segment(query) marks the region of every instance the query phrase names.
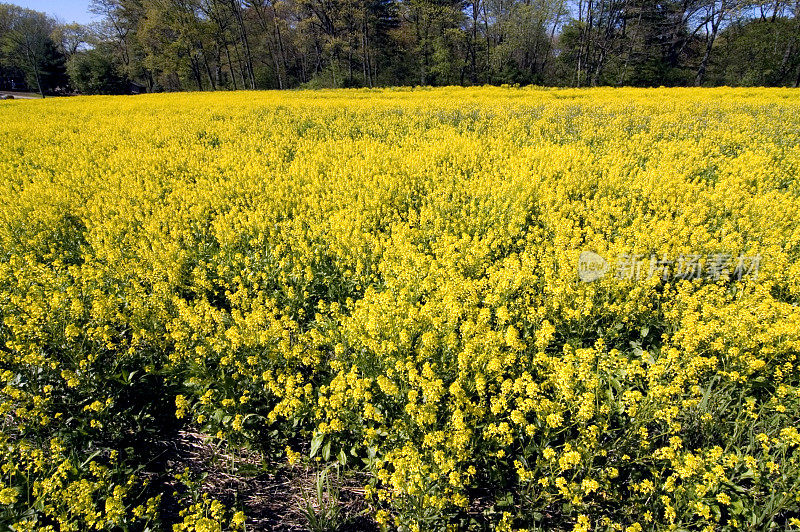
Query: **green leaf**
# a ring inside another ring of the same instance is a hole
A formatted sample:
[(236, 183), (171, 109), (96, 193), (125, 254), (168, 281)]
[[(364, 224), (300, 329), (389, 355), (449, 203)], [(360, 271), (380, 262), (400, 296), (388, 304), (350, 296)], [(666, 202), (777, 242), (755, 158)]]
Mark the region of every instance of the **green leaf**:
[(310, 458), (313, 458), (317, 453), (324, 440), (325, 434), (320, 432), (315, 431), (315, 433), (311, 441), (310, 454)]
[(323, 460), (327, 461), (330, 459), (331, 451), (331, 441), (329, 440), (325, 445), (323, 448), (322, 455)]
[(87, 465), (88, 463), (102, 452), (102, 448), (101, 450), (98, 450), (92, 454), (82, 462), (79, 468), (80, 469), (81, 469)]

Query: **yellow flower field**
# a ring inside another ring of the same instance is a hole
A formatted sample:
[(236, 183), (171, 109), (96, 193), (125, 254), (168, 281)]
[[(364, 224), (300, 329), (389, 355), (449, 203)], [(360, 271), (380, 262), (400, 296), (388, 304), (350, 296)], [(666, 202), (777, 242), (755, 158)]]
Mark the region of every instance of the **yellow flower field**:
[[(446, 88), (146, 95), (0, 102), (0, 528), (19, 530), (247, 530), (248, 507), (185, 490), (178, 497), (164, 491), (154, 450), (180, 430), (197, 430), (228, 449), (250, 449), (270, 462), (359, 475), (373, 527), (406, 530), (783, 530), (800, 525), (800, 91), (789, 89), (608, 89)], [(591, 283), (579, 279), (582, 251), (605, 259), (609, 270)], [(182, 507), (177, 517), (165, 511), (167, 495)]]

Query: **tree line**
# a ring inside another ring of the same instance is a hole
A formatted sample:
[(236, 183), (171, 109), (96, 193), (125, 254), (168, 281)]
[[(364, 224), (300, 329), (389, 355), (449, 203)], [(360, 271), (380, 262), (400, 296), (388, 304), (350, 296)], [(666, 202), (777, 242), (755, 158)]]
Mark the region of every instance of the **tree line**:
[(94, 0), (91, 8), (100, 21), (87, 26), (62, 23), (45, 14), (0, 3), (0, 90), (22, 85), (39, 92), (123, 93), (131, 90), (158, 91), (428, 85), (531, 84), (555, 86), (581, 86), (800, 85), (800, 0), (769, 0), (758, 2), (733, 0), (127, 0)]

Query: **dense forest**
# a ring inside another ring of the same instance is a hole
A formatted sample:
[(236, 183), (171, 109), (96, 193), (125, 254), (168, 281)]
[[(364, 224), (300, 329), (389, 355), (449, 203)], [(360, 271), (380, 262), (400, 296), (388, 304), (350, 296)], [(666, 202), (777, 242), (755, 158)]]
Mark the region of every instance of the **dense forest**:
[(751, 2), (734, 0), (135, 0), (93, 0), (92, 9), (100, 21), (88, 26), (57, 21), (46, 14), (0, 3), (0, 89), (26, 88), (43, 93), (116, 93), (150, 91), (265, 89), (415, 85), (534, 84), (552, 86), (625, 86), (742, 85), (798, 86), (800, 82), (800, 0)]

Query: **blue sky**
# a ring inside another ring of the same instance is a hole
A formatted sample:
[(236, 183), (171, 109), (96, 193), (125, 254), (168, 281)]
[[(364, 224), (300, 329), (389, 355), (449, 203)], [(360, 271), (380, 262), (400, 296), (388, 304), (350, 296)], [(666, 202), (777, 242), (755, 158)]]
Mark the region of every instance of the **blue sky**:
[(90, 0), (2, 0), (3, 2), (17, 5), (38, 11), (43, 12), (56, 17), (66, 22), (77, 22), (85, 24), (97, 19), (97, 17), (89, 12), (89, 8)]

